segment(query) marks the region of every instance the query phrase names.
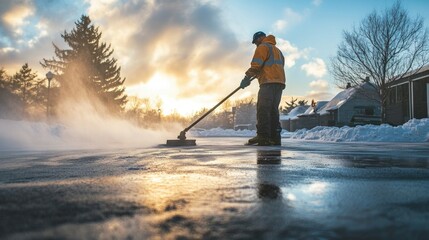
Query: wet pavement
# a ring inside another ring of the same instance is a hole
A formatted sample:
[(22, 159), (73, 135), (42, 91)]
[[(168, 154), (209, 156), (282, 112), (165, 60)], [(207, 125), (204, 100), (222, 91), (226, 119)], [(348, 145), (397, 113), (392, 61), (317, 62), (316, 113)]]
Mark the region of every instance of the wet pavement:
[(0, 239), (219, 239), (429, 239), (429, 143), (406, 144), (392, 143), (332, 143), (301, 141), (283, 139), (282, 147), (256, 147), (242, 146), (246, 138), (198, 138), (196, 147), (171, 148), (163, 146), (141, 149), (32, 152), (0, 152)]

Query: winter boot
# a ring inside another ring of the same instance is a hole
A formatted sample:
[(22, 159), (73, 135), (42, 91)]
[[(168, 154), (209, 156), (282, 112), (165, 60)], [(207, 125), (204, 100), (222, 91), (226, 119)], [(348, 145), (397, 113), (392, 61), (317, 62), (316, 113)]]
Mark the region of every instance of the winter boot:
[(274, 146), (280, 146), (281, 144), (281, 128), (280, 128), (274, 133), (272, 133), (272, 137), (270, 139), (271, 145)]
[(270, 139), (265, 137), (262, 137), (258, 139), (257, 147), (258, 146), (268, 146), (272, 145)]
[(249, 139), (246, 145), (252, 145), (263, 146), (267, 146), (271, 145), (269, 138), (258, 135), (256, 137)]
[(275, 139), (270, 139), (270, 145), (275, 146), (281, 146), (281, 138), (273, 138)]
[(259, 136), (256, 136), (248, 140), (249, 141), (245, 144), (248, 145), (253, 145), (258, 143)]

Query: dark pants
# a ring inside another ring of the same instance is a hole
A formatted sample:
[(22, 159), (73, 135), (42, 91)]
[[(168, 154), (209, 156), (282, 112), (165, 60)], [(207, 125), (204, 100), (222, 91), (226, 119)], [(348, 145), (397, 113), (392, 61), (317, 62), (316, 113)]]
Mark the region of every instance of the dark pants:
[(279, 107), (281, 99), (282, 92), (286, 85), (275, 83), (261, 84), (258, 94), (257, 107), (257, 132), (258, 136), (265, 137), (275, 140), (280, 138), (281, 126), (279, 120)]

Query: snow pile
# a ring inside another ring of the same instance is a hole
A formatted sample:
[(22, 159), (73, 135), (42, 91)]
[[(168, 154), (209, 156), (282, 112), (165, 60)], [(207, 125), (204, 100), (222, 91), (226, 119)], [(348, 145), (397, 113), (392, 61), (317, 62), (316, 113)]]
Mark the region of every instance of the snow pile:
[(413, 119), (403, 125), (395, 127), (385, 124), (378, 126), (372, 125), (368, 125), (352, 127), (345, 126), (340, 128), (336, 127), (321, 127), (323, 126), (316, 127), (310, 130), (302, 129), (292, 133), (291, 138), (293, 139), (316, 140), (322, 141), (345, 142), (365, 141), (366, 142), (429, 142), (429, 119)]
[[(336, 142), (420, 142), (429, 142), (429, 119), (413, 119), (401, 126), (394, 127), (390, 125), (384, 124), (379, 126), (373, 125), (368, 125), (352, 127), (345, 126), (340, 128), (336, 127), (326, 127), (322, 126), (316, 127), (310, 130), (303, 129), (293, 132), (282, 131), (282, 137), (287, 138), (309, 140), (327, 141)], [(231, 129), (214, 128), (209, 130), (191, 130), (190, 133), (193, 137), (249, 137), (256, 136), (256, 130), (239, 130), (235, 131)]]

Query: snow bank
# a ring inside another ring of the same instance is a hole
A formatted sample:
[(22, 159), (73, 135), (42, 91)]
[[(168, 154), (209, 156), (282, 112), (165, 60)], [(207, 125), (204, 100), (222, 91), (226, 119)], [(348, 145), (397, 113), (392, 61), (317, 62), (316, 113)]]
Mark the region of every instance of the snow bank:
[(385, 124), (378, 126), (372, 125), (368, 125), (352, 127), (345, 126), (340, 128), (336, 127), (321, 127), (323, 126), (316, 127), (310, 130), (302, 129), (295, 132), (291, 135), (291, 138), (296, 139), (325, 141), (342, 142), (353, 142), (357, 141), (374, 142), (429, 142), (429, 119), (413, 119), (403, 125), (395, 127)]
[[(379, 126), (373, 125), (368, 125), (353, 127), (321, 127), (323, 126), (316, 127), (310, 130), (302, 129), (295, 132), (288, 132), (284, 130), (281, 137), (286, 138), (309, 140), (327, 141), (336, 142), (381, 142), (429, 142), (429, 119), (413, 119), (403, 125), (395, 127), (385, 124)], [(190, 135), (197, 137), (251, 137), (256, 135), (256, 131), (248, 130), (241, 130), (235, 131), (231, 129), (213, 128), (215, 129), (206, 130), (190, 131)]]

